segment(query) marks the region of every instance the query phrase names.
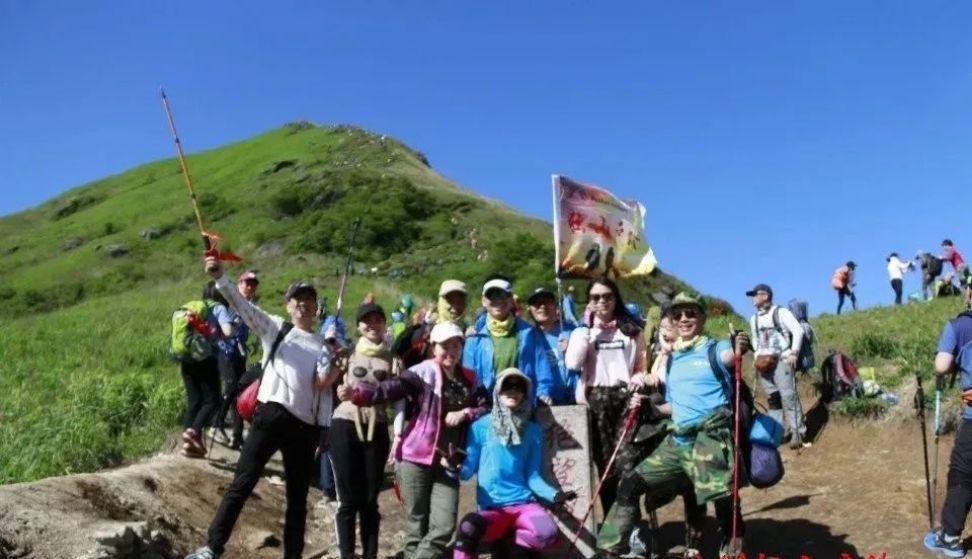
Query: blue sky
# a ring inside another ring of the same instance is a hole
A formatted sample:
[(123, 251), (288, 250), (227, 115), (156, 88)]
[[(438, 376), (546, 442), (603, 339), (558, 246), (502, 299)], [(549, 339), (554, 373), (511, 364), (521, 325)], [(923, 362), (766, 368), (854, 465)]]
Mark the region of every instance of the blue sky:
[[(778, 299), (808, 297), (812, 312), (832, 311), (836, 300), (828, 282), (835, 267), (850, 258), (858, 262), (858, 294), (863, 305), (885, 304), (892, 299), (884, 262), (891, 249), (910, 256), (919, 248), (936, 249), (946, 235), (972, 258), (970, 189), (972, 174), (972, 3), (868, 2), (598, 2), (537, 0), (528, 2), (107, 2), (0, 2), (0, 216), (33, 206), (64, 190), (173, 153), (156, 90), (164, 84), (172, 100), (185, 146), (191, 151), (222, 145), (297, 119), (356, 124), (398, 137), (426, 154), (435, 168), (455, 181), (530, 214), (550, 220), (550, 173), (561, 173), (640, 200), (648, 207), (647, 233), (664, 269), (746, 310), (744, 291), (758, 280), (774, 285)], [(906, 292), (918, 287), (917, 277), (906, 278)]]

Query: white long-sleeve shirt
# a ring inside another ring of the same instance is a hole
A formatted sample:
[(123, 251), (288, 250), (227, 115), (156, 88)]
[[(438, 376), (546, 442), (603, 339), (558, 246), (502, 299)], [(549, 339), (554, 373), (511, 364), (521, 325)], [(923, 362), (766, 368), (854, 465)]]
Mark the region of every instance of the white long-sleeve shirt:
[(887, 266), (888, 275), (891, 280), (899, 279), (903, 279), (903, 275), (909, 270), (910, 264), (902, 261), (897, 257), (890, 257)]
[(333, 409), (332, 392), (329, 388), (322, 390), (316, 389), (316, 379), (325, 377), (330, 367), (332, 356), (321, 335), (294, 328), (289, 331), (277, 349), (273, 362), (267, 363), (272, 345), (284, 322), (282, 317), (270, 315), (242, 296), (233, 282), (223, 276), (216, 281), (217, 288), (233, 309), (260, 339), (262, 344), (264, 371), (257, 399), (262, 403), (274, 402), (283, 406), (301, 421), (312, 425), (329, 426)]
[[(768, 354), (780, 355), (785, 357), (791, 354), (799, 354), (802, 345), (804, 332), (802, 326), (792, 313), (786, 308), (773, 305), (767, 310), (760, 310), (757, 314), (750, 318), (752, 341), (757, 355)], [(778, 309), (779, 330), (773, 319), (773, 312)]]

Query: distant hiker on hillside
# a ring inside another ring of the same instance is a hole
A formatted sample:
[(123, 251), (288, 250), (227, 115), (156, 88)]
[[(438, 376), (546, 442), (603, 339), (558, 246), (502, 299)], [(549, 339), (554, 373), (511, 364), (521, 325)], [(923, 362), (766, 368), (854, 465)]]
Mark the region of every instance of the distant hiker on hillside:
[[(673, 300), (668, 315), (675, 325), (679, 338), (675, 343), (667, 376), (666, 398), (671, 405), (673, 429), (655, 451), (632, 470), (640, 476), (641, 491), (627, 490), (618, 492), (618, 500), (608, 513), (597, 539), (597, 547), (602, 558), (615, 558), (625, 553), (634, 524), (640, 515), (638, 499), (642, 489), (648, 496), (671, 493), (673, 487), (689, 484), (694, 487), (699, 505), (714, 502), (723, 540), (719, 556), (737, 553), (729, 548), (732, 532), (733, 442), (732, 401), (734, 351), (730, 342), (711, 339), (703, 334), (706, 318), (703, 300), (681, 292)], [(749, 348), (749, 336), (741, 332), (735, 337), (736, 351), (744, 354)], [(740, 544), (745, 531), (740, 514), (736, 517)]]
[(853, 290), (855, 285), (854, 276), (856, 268), (856, 263), (849, 260), (846, 264), (836, 269), (832, 278), (832, 286), (837, 292), (838, 298), (838, 302), (836, 314), (839, 315), (844, 303), (845, 297), (849, 296), (853, 309), (857, 311), (856, 300), (856, 296)]
[(211, 351), (222, 335), (214, 312), (223, 300), (212, 281), (203, 288), (202, 299), (210, 310), (203, 316), (193, 315), (190, 325), (205, 341), (206, 350), (200, 359), (188, 358), (181, 360), (180, 369), (186, 393), (186, 408), (183, 418), (184, 431), (182, 435), (183, 444), (182, 455), (198, 458), (206, 455), (206, 447), (202, 437), (206, 427), (210, 425), (220, 405), (220, 375), (216, 352)]
[(755, 356), (754, 365), (759, 377), (760, 384), (767, 395), (769, 411), (781, 424), (789, 428), (791, 435), (791, 448), (800, 448), (806, 432), (802, 407), (799, 397), (795, 372), (798, 366), (801, 347), (804, 340), (804, 330), (790, 309), (773, 304), (773, 291), (769, 285), (760, 283), (747, 292), (757, 312), (749, 320)]
[[(384, 481), (384, 467), (389, 455), (390, 447), (387, 411), (383, 408), (359, 407), (350, 400), (357, 384), (365, 383), (374, 385), (398, 376), (402, 364), (389, 349), (385, 335), (387, 318), (382, 307), (374, 303), (363, 303), (356, 312), (357, 329), (360, 336), (348, 361), (347, 371), (336, 392), (340, 403), (335, 409), (331, 423), (329, 453), (333, 468), (338, 500), (338, 509), (335, 517), (340, 559), (350, 559), (354, 556), (356, 524), (360, 519), (361, 558), (377, 559), (380, 522), (378, 496)], [(400, 434), (404, 419), (395, 417), (396, 432)]]
[[(432, 357), (432, 344), (430, 340), (430, 335), (435, 323), (423, 321), (406, 327), (395, 339), (392, 346), (393, 353), (402, 360), (404, 368), (409, 368)], [(450, 279), (442, 282), (439, 289), (436, 310), (436, 323), (451, 322), (463, 330), (467, 328), (465, 318), (468, 297), (465, 283), (458, 280)]]
[(964, 285), (969, 274), (969, 267), (960, 253), (954, 246), (950, 239), (944, 239), (941, 244), (943, 250), (943, 254), (940, 258), (943, 262), (947, 262), (952, 265), (955, 274), (960, 284)]
[(556, 364), (550, 361), (547, 353), (545, 339), (541, 333), (527, 322), (516, 317), (513, 313), (513, 294), (511, 281), (503, 276), (491, 276), (484, 284), (482, 290), (482, 303), (486, 310), (485, 323), (467, 338), (463, 356), (463, 365), (475, 370), (480, 384), (489, 392), (493, 390), (497, 372), (512, 367), (517, 368), (531, 380), (530, 400), (550, 405), (564, 400), (563, 385)]
[(317, 313), (316, 290), (310, 283), (296, 282), (290, 285), (285, 296), (290, 322), (267, 313), (243, 297), (235, 284), (224, 276), (222, 265), (217, 259), (210, 257), (205, 260), (205, 269), (216, 281), (216, 286), (234, 310), (260, 339), (263, 346), (265, 367), (258, 395), (259, 402), (250, 431), (241, 451), (234, 479), (225, 493), (208, 532), (208, 544), (189, 555), (186, 559), (213, 559), (220, 556), (246, 501), (262, 475), (264, 466), (275, 452), (281, 451), (284, 457), (287, 502), (283, 540), (284, 557), (301, 557), (304, 546), (307, 495), (312, 475), (315, 449), (326, 438), (332, 410), (331, 386), (339, 371), (331, 366), (331, 355), (324, 343), (323, 337), (313, 332), (313, 323)]
[[(223, 384), (223, 400), (215, 420), (216, 441), (228, 445), (235, 450), (242, 448), (244, 424), (242, 418), (235, 412), (235, 403), (240, 390), (239, 382), (246, 370), (247, 346), (249, 328), (238, 314), (227, 305), (218, 305), (214, 313), (222, 331), (223, 337), (217, 343), (219, 351), (217, 355), (219, 371)], [(241, 296), (251, 302), (255, 299), (260, 280), (254, 271), (246, 271), (239, 277), (237, 288)], [(227, 437), (223, 426), (228, 412), (232, 412), (233, 422), (232, 439)]]
[[(590, 406), (592, 422), (590, 436), (592, 457), (602, 477), (623, 429), (629, 404), (629, 384), (635, 375), (644, 375), (647, 371), (647, 345), (640, 322), (629, 314), (616, 283), (604, 277), (591, 282), (586, 295), (592, 306), (591, 321), (571, 333), (565, 359), (567, 368), (580, 370), (581, 374), (575, 395), (577, 403)], [(600, 497), (603, 509), (608, 510), (615, 501), (620, 472), (625, 469), (622, 464), (612, 470), (603, 483)]]
[(369, 406), (398, 400), (398, 409), (404, 409), (406, 402), (411, 411), (408, 425), (396, 420), (392, 456), (397, 462), (396, 475), (402, 494), (406, 515), (404, 547), (402, 551), (404, 559), (437, 559), (445, 550), (455, 531), (459, 500), (459, 480), (448, 475), (449, 464), (443, 460), (449, 449), (465, 449), (468, 424), (488, 412), (491, 399), (483, 388), (478, 386), (474, 371), (461, 367), (460, 361), (464, 339), (463, 331), (455, 323), (446, 321), (434, 326), (430, 335), (432, 357), (403, 372), (400, 377), (383, 381), (376, 385), (358, 383), (351, 401), (358, 405)]
[(575, 404), (575, 393), (581, 371), (567, 368), (564, 357), (572, 327), (565, 322), (561, 323), (556, 295), (551, 289), (544, 287), (539, 287), (531, 293), (527, 300), (528, 309), (533, 322), (543, 334), (545, 338), (550, 361), (556, 363), (564, 388), (562, 399), (558, 404)]
[(892, 252), (887, 258), (887, 269), (891, 285), (895, 295), (895, 305), (902, 305), (903, 287), (903, 275), (914, 268), (913, 262), (905, 262), (901, 260), (896, 252)]
[(508, 368), (497, 374), (493, 387), (492, 412), (476, 420), (470, 428), (465, 453), (453, 453), (447, 457), (455, 475), (464, 481), (477, 476), (477, 511), (465, 515), (459, 523), (453, 559), (477, 559), (481, 545), (514, 535), (510, 558), (530, 557), (556, 543), (560, 533), (554, 520), (540, 503), (561, 504), (577, 497), (573, 491), (559, 491), (544, 479), (542, 472), (543, 428), (532, 420), (533, 408), (529, 395), (534, 392), (529, 377), (515, 368)]
[(561, 310), (564, 323), (572, 328), (577, 326), (579, 322), (577, 317), (576, 302), (574, 294), (575, 293), (575, 289), (573, 285), (567, 287), (566, 291), (563, 297), (561, 305)]
[(922, 293), (926, 300), (934, 297), (935, 293), (933, 288), (935, 281), (941, 273), (943, 268), (942, 261), (936, 255), (920, 250), (916, 253), (916, 260), (918, 260), (922, 274)]
[[(927, 549), (958, 559), (965, 555), (962, 534), (972, 502), (972, 350), (972, 312), (967, 310), (946, 324), (940, 337), (934, 362), (935, 374), (939, 376), (955, 373), (959, 375), (964, 405), (961, 424), (955, 439), (951, 455), (948, 473), (948, 489), (941, 513), (942, 527), (940, 531), (926, 534), (923, 541)], [(966, 307), (972, 309), (972, 284), (965, 282)]]

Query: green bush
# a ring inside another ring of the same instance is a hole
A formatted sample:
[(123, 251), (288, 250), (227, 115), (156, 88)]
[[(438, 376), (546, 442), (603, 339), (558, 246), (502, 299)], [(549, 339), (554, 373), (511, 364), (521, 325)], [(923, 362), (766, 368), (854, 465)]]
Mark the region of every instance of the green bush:
[(839, 401), (831, 407), (831, 411), (837, 414), (853, 418), (868, 419), (873, 419), (880, 418), (888, 409), (888, 404), (883, 401), (876, 398), (868, 397), (848, 397)]
[(859, 358), (876, 358), (891, 359), (897, 355), (897, 345), (893, 339), (884, 335), (872, 332), (867, 332), (854, 338), (852, 343), (851, 350), (853, 354)]

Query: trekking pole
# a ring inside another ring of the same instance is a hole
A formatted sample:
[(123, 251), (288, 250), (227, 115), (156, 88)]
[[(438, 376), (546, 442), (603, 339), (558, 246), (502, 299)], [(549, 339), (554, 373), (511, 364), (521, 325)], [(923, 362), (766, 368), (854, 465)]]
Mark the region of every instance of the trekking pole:
[(160, 87), (161, 98), (169, 127), (176, 149), (181, 168), (190, 197), (199, 232), (202, 237), (207, 256), (215, 256), (218, 260), (231, 261), (243, 261), (240, 257), (230, 252), (221, 252), (216, 249), (216, 244), (222, 239), (219, 235), (207, 231), (205, 226), (182, 147), (181, 141), (178, 135), (172, 113), (164, 89)]
[[(742, 366), (742, 353), (733, 346), (734, 359), (735, 394), (734, 413), (734, 456), (732, 502), (732, 515), (730, 549), (737, 550), (738, 544), (738, 521), (740, 517), (739, 494), (739, 477), (742, 464), (740, 442), (741, 438), (741, 425), (739, 411), (741, 400)], [(736, 330), (731, 326), (731, 339), (735, 341)]]
[(926, 428), (924, 394), (920, 373), (915, 373), (917, 386), (914, 403), (921, 430), (923, 451), (927, 501), (928, 507), (928, 518), (930, 531), (934, 531), (934, 511), (931, 481), (929, 467), (928, 446)]
[(580, 535), (584, 528), (584, 524), (590, 515), (594, 507), (596, 500), (599, 496), (605, 481), (609, 475), (612, 467), (622, 446), (623, 446), (628, 435), (638, 420), (639, 407), (634, 407), (629, 410), (625, 420), (624, 426), (615, 448), (603, 472), (592, 496), (586, 511), (580, 522), (571, 542), (571, 547), (574, 547)]
[(352, 266), (353, 260), (353, 249), (357, 234), (360, 228), (361, 222), (361, 218), (356, 218), (352, 223), (351, 234), (349, 242), (345, 269), (341, 281), (338, 294), (335, 311), (336, 318), (340, 318), (342, 312), (344, 296)]
[(944, 387), (944, 377), (941, 375), (936, 375), (935, 382), (935, 403), (934, 428), (934, 467), (932, 477), (932, 508), (934, 511), (937, 507), (937, 487), (939, 467), (939, 446), (941, 427), (941, 399)]

